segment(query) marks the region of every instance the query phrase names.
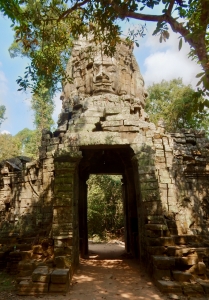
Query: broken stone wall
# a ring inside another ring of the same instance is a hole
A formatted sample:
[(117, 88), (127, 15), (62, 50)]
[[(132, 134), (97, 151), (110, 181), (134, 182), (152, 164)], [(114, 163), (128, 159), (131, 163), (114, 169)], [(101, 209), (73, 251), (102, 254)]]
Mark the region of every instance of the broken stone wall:
[(38, 235), (43, 236), (48, 236), (51, 230), (52, 214), (52, 208), (51, 197), (49, 203), (49, 195), (52, 190), (52, 174), (46, 170), (47, 163), (39, 161), (32, 162), (28, 162), (20, 168), (18, 169), (16, 165), (10, 163), (10, 159), (9, 161), (4, 162), (1, 171), (0, 180), (1, 184), (0, 195), (0, 204), (1, 214), (0, 227), (1, 225), (0, 235), (1, 243), (3, 243), (4, 239), (8, 239), (34, 238)]

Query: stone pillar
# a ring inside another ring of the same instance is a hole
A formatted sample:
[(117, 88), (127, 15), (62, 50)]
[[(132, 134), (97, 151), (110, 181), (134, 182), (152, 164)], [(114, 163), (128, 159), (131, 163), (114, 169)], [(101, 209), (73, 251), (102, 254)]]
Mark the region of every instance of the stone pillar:
[(129, 226), (128, 209), (128, 203), (127, 198), (128, 200), (127, 182), (125, 177), (123, 175), (122, 183), (123, 181), (122, 188), (123, 203), (124, 211), (124, 218), (125, 236), (125, 249), (127, 253), (130, 252), (130, 245), (129, 234), (130, 234), (129, 230)]
[(146, 256), (147, 252), (146, 246), (149, 241), (149, 237), (146, 232), (145, 225), (147, 223), (147, 219), (151, 216), (151, 218), (157, 216), (162, 215), (162, 204), (160, 198), (159, 190), (158, 185), (158, 180), (155, 174), (155, 169), (154, 152), (150, 146), (144, 146), (139, 153), (132, 158), (135, 168), (135, 182), (137, 178), (139, 181), (138, 188), (138, 192), (140, 193), (137, 205), (138, 218), (139, 238), (140, 257)]
[(75, 268), (79, 258), (79, 254), (78, 215), (78, 164), (80, 160), (81, 156), (80, 152), (63, 151), (57, 154), (54, 159), (55, 173), (54, 188), (53, 211), (53, 220), (52, 233), (54, 241), (55, 255), (55, 263), (57, 267), (62, 268), (71, 268), (72, 271)]
[(86, 184), (86, 180), (88, 180), (83, 178), (79, 180), (79, 229), (80, 249), (80, 253), (82, 258), (85, 258), (87, 255), (88, 257), (88, 235), (87, 208), (87, 191), (88, 185)]

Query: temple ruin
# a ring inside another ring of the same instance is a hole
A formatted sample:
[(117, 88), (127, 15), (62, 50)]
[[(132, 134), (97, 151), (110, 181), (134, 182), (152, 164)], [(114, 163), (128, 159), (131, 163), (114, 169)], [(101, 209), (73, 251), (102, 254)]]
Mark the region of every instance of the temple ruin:
[[(6, 267), (9, 272), (19, 272), (18, 294), (22, 295), (35, 293), (62, 292), (67, 291), (69, 282), (79, 262), (79, 254), (83, 257), (88, 256), (87, 199), (87, 181), (90, 174), (122, 174), (123, 201), (125, 210), (125, 238), (126, 250), (141, 261), (147, 262), (148, 270), (152, 275), (159, 289), (166, 293), (182, 293), (186, 296), (198, 296), (209, 295), (209, 236), (208, 232), (209, 220), (209, 142), (203, 131), (186, 130), (176, 133), (166, 133), (162, 121), (156, 126), (150, 122), (144, 108), (147, 95), (142, 77), (131, 46), (122, 41), (113, 57), (106, 57), (100, 47), (95, 45), (91, 39), (80, 38), (75, 44), (67, 69), (68, 75), (74, 79), (72, 83), (67, 82), (63, 84), (63, 91), (61, 95), (62, 107), (56, 132), (43, 131), (38, 161), (29, 161), (23, 156), (1, 163), (0, 188), (0, 267)], [(29, 281), (25, 276), (31, 276)]]

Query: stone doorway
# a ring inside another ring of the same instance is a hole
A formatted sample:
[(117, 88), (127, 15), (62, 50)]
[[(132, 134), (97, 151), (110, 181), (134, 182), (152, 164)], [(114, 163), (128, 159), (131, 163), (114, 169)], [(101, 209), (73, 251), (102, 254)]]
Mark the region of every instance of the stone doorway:
[(83, 158), (81, 160), (79, 166), (79, 199), (78, 203), (79, 221), (79, 244), (81, 257), (87, 257), (89, 253), (88, 244), (88, 233), (87, 210), (87, 193), (88, 189), (87, 182), (90, 174), (95, 174), (122, 175), (122, 188), (124, 211), (125, 246), (126, 252), (131, 253), (134, 257), (138, 257), (139, 253), (138, 246), (138, 229), (137, 206), (136, 193), (134, 177), (134, 170), (132, 162), (132, 158), (134, 155), (133, 150), (128, 146), (98, 146), (96, 147), (82, 147), (81, 149)]

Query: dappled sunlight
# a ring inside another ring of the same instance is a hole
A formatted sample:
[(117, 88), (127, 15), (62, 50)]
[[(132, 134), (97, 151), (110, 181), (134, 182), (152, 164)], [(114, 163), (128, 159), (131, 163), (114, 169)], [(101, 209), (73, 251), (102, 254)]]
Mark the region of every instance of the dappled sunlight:
[[(70, 300), (77, 300), (118, 299), (128, 299), (135, 300), (139, 299), (146, 300), (155, 300), (166, 299), (156, 288), (146, 273), (146, 271), (139, 265), (139, 261), (121, 254), (120, 246), (116, 244), (108, 245), (110, 244), (98, 244), (90, 249), (95, 252), (94, 258), (89, 257), (88, 259), (81, 259), (79, 268), (74, 276), (71, 284), (70, 295)], [(112, 255), (110, 249), (114, 254), (115, 259), (111, 258), (107, 260), (107, 257)], [(106, 252), (104, 250), (104, 246), (106, 246)], [(122, 248), (123, 252), (124, 248)]]

